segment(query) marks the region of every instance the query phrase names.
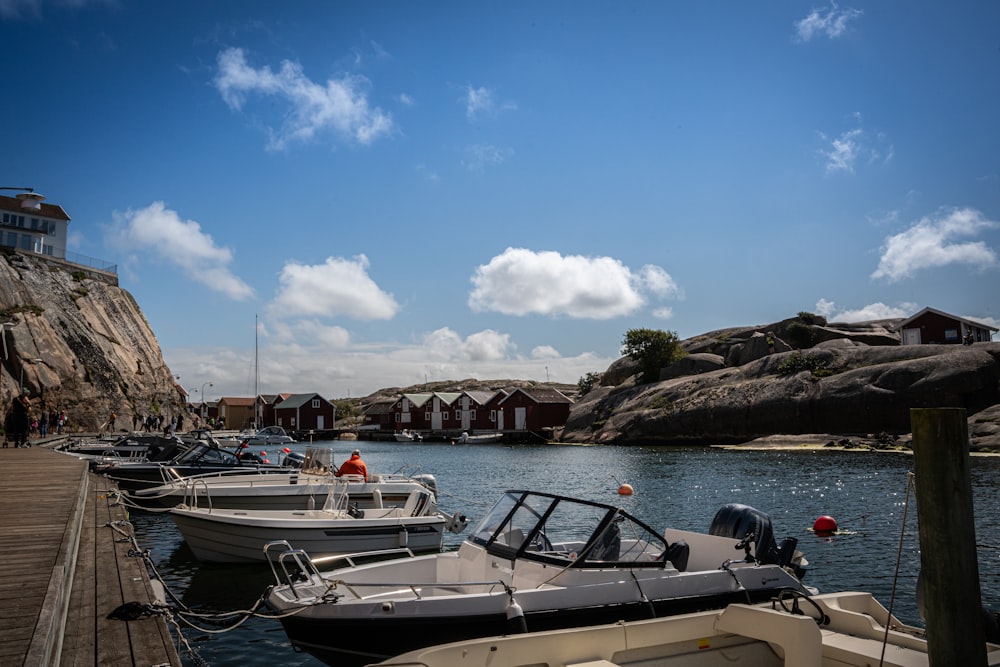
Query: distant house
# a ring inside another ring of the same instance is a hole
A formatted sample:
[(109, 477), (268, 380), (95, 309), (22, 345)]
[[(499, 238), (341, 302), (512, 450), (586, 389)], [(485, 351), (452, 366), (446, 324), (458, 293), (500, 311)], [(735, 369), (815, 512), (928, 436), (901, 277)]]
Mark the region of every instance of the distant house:
[(366, 408), (363, 414), (363, 425), (366, 427), (379, 430), (395, 430), (393, 406), (397, 403), (395, 399), (387, 399), (372, 403)]
[(925, 308), (897, 325), (895, 329), (901, 333), (901, 345), (936, 344), (961, 344), (966, 334), (971, 334), (973, 342), (991, 342), (992, 335), (1000, 329), (928, 307)]
[(333, 429), (335, 420), (335, 406), (317, 393), (306, 393), (304, 394), (292, 394), (274, 406), (274, 414), (277, 425), (292, 430), (301, 431)]
[(218, 419), (223, 420), (226, 428), (239, 430), (253, 427), (255, 398), (250, 397), (222, 397), (218, 402)]
[(452, 407), (457, 425), (461, 430), (473, 433), (484, 430), (491, 431), (498, 430), (494, 413), (492, 417), (488, 407), (491, 400), (498, 396), (506, 396), (504, 392), (492, 391), (462, 391), (452, 403)]
[(430, 400), (425, 406), (425, 422), (429, 422), (431, 431), (451, 430), (459, 428), (459, 421), (454, 410), (451, 409), (451, 405), (459, 396), (459, 392), (434, 392)]
[(556, 389), (536, 387), (534, 388), (517, 388), (496, 403), (499, 412), (497, 418), (501, 430), (534, 431), (565, 426), (572, 403), (570, 399)]
[(292, 394), (259, 394), (256, 399), (256, 411), (259, 419), (257, 420), (259, 427), (264, 427), (278, 424), (274, 413), (275, 406)]
[(402, 394), (395, 402), (392, 407), (394, 428), (398, 430), (426, 430), (431, 428), (429, 412), (425, 412), (425, 408), (431, 400), (433, 395), (429, 393)]
[(69, 217), (61, 206), (40, 203), (46, 198), (33, 192), (25, 192), (14, 197), (0, 196), (0, 245), (58, 258), (65, 259), (67, 242)]

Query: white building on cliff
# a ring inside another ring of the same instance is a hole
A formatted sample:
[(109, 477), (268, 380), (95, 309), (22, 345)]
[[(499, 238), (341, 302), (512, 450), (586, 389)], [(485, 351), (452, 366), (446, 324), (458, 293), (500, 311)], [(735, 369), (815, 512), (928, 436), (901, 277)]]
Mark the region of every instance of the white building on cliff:
[(41, 203), (46, 197), (33, 192), (25, 192), (12, 197), (0, 196), (0, 245), (61, 259), (66, 259), (66, 252), (69, 217), (61, 206)]

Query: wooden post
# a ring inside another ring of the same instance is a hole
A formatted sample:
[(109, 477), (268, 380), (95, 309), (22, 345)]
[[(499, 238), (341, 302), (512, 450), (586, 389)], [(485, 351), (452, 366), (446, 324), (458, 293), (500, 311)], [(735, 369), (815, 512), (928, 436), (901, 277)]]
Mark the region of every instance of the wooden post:
[(916, 488), (929, 662), (930, 667), (950, 665), (986, 666), (987, 661), (977, 557), (969, 464), (966, 410), (954, 408), (910, 409), (916, 479)]

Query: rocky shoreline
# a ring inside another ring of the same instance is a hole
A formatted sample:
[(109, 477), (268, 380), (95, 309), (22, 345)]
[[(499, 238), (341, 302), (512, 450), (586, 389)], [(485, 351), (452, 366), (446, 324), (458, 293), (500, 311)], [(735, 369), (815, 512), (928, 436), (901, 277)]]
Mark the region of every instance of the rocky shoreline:
[(900, 345), (890, 323), (865, 323), (861, 325), (815, 325), (814, 346), (794, 349), (779, 338), (772, 354), (761, 330), (782, 331), (782, 322), (766, 326), (715, 332), (682, 342), (689, 355), (661, 371), (659, 382), (637, 384), (637, 366), (625, 357), (603, 372), (599, 384), (575, 403), (559, 440), (580, 443), (611, 444), (708, 445), (773, 449), (810, 447), (908, 451), (910, 444), (909, 410), (913, 408), (963, 408), (967, 411), (970, 452), (1000, 453), (1000, 343), (986, 342), (969, 345)]

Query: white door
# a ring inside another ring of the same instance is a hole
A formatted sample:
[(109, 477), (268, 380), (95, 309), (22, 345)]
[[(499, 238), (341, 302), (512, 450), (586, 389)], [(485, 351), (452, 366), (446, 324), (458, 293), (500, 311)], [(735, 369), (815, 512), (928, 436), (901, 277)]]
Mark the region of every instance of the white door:
[(324, 415), (318, 415), (316, 419), (317, 419), (316, 424), (316, 429), (319, 430), (323, 430), (324, 428)]
[(515, 430), (526, 430), (526, 417), (527, 411), (525, 407), (515, 407)]
[(917, 345), (921, 344), (920, 328), (911, 328), (902, 330), (902, 345)]
[(431, 416), (431, 428), (435, 430), (442, 430), (442, 412), (434, 411)]

